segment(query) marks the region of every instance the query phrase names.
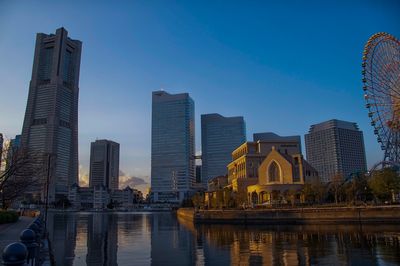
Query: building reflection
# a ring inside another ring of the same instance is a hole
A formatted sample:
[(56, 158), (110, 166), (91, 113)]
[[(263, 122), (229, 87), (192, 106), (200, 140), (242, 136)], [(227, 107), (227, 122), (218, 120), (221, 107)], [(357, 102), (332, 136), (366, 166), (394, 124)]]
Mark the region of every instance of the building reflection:
[(50, 213), (47, 226), (49, 233), (49, 239), (53, 247), (54, 259), (57, 265), (72, 266), (75, 255), (76, 240), (77, 228), (77, 221), (76, 216), (72, 215), (62, 214), (58, 214)]
[(118, 215), (109, 214), (105, 213), (94, 213), (89, 216), (88, 222), (87, 239), (87, 248), (86, 265), (91, 266), (96, 266), (100, 265), (109, 266), (117, 265), (118, 239)]
[(196, 225), (186, 220), (177, 219), (173, 213), (100, 213), (51, 213), (49, 217), (48, 229), (56, 266), (131, 265), (317, 265), (321, 264), (334, 265), (400, 265), (400, 227), (396, 225), (374, 225), (368, 226), (352, 225), (338, 226), (340, 225), (264, 226), (224, 225)]
[[(228, 250), (230, 254), (222, 253), (218, 254), (230, 258), (220, 258), (221, 262), (232, 265), (313, 265), (317, 264), (340, 265), (368, 265), (380, 259), (386, 263), (399, 264), (399, 257), (392, 254), (400, 254), (400, 228), (382, 237), (381, 232), (390, 231), (394, 226), (363, 226), (357, 225), (353, 226), (349, 225), (343, 226), (334, 225), (306, 226), (253, 226), (221, 225), (201, 225), (195, 226), (190, 222), (180, 219), (178, 221), (185, 227), (197, 238), (202, 238), (203, 247), (212, 246), (212, 250)], [(211, 259), (205, 247), (205, 263)]]
[(179, 224), (174, 214), (170, 213), (159, 213), (155, 215), (151, 215), (149, 220), (151, 231), (151, 265), (195, 265), (195, 243), (191, 233)]

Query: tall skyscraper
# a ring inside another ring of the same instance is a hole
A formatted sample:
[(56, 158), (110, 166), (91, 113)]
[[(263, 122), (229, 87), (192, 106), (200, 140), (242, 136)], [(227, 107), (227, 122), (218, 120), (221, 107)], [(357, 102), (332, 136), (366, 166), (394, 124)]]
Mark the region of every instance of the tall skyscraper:
[(90, 164), (89, 182), (89, 186), (92, 187), (99, 185), (102, 185), (108, 189), (114, 190), (118, 189), (119, 183), (119, 152), (120, 146), (118, 143), (108, 140), (97, 140), (91, 143)]
[(163, 201), (172, 202), (181, 201), (188, 196), (192, 189), (195, 179), (195, 150), (194, 135), (195, 131), (194, 118), (194, 101), (190, 98), (188, 93), (176, 94), (170, 94), (164, 91), (156, 91), (152, 93), (152, 141), (151, 164), (151, 188), (154, 201)]
[(246, 141), (246, 132), (245, 123), (243, 117), (225, 117), (219, 114), (205, 114), (201, 116), (202, 164), (202, 183), (206, 188), (208, 180), (214, 177), (228, 174), (227, 166), (231, 161), (231, 155), (234, 150)]
[(334, 119), (317, 124), (310, 127), (309, 133), (305, 135), (305, 140), (307, 160), (318, 172), (320, 177), (323, 182), (327, 182), (331, 181), (333, 176), (337, 174), (341, 174), (346, 177), (353, 173), (367, 170), (364, 144), (362, 131), (360, 131), (356, 123), (348, 122)]
[(51, 202), (67, 196), (69, 188), (73, 183), (78, 183), (78, 105), (80, 64), (82, 43), (78, 40), (69, 39), (67, 31), (63, 28), (58, 28), (54, 34), (37, 33), (32, 75), (21, 139), (22, 147), (37, 153), (50, 154), (52, 159), (52, 168), (49, 190), (49, 201)]

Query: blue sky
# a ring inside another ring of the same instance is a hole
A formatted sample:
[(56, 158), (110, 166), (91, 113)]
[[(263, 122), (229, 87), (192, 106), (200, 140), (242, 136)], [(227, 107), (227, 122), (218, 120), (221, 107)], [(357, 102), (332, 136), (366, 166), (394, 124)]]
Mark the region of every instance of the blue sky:
[(79, 123), (79, 153), (82, 176), (88, 172), (90, 142), (98, 138), (113, 139), (121, 144), (121, 170), (129, 176), (141, 177), (148, 182), (150, 173), (151, 91), (162, 88), (171, 93), (189, 92), (195, 102), (196, 120), (196, 147), (200, 151), (200, 114), (216, 112), (226, 116), (243, 115), (246, 121), (248, 140), (256, 132), (271, 131), (281, 135), (301, 135), (303, 142), (310, 125), (334, 118), (357, 122), (364, 133), (368, 165), (372, 165), (383, 156), (376, 141), (364, 105), (361, 78), (361, 58), (364, 45), (372, 34), (383, 31), (400, 38), (400, 1), (267, 1), (10, 1), (0, 0), (0, 131), (10, 138), (21, 131), (31, 73), (36, 32), (51, 33), (63, 25), (71, 38), (81, 40), (83, 45), (80, 80)]

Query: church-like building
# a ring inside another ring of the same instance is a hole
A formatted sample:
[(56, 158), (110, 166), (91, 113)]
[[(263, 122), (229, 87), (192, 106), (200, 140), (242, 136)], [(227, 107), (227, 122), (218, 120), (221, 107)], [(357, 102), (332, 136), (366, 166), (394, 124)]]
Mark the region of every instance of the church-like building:
[(318, 173), (303, 157), (300, 153), (290, 155), (281, 152), (272, 147), (272, 149), (262, 162), (258, 169), (258, 183), (247, 187), (248, 201), (249, 203), (266, 205), (280, 203), (297, 203), (301, 202), (301, 191), (306, 180), (309, 180), (318, 178)]

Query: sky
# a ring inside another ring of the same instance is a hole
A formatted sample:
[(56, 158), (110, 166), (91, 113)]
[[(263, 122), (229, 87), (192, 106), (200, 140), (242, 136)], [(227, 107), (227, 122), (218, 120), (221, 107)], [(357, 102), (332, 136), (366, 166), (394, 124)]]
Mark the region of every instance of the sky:
[(40, 32), (48, 34), (63, 26), (69, 31), (69, 37), (83, 41), (80, 78), (79, 113), (79, 147), (80, 175), (83, 184), (89, 171), (90, 142), (99, 139), (109, 139), (120, 143), (120, 166), (122, 183), (129, 183), (143, 190), (150, 184), (151, 128), (151, 91), (163, 89), (170, 93), (188, 92), (195, 102), (196, 150), (201, 153), (200, 114), (219, 113), (225, 116), (244, 116), (247, 129), (247, 139), (251, 140), (254, 132), (274, 132), (280, 135), (301, 135), (304, 149), (304, 135), (308, 132), (310, 125), (334, 118), (358, 123), (364, 135), (368, 167), (384, 157), (374, 136), (363, 97), (361, 74), (362, 51), (369, 37), (377, 32), (387, 32), (400, 39), (400, 1), (196, 1), (76, 1), (24, 1), (0, 0), (0, 132), (10, 139), (21, 132), (31, 75), (36, 33)]

